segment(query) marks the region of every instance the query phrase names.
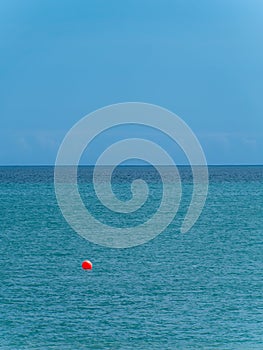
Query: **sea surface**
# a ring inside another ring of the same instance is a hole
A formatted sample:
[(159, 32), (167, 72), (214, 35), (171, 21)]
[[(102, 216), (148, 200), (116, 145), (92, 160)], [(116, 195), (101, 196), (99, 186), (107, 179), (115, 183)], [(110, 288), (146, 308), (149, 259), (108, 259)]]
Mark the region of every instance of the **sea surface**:
[[(145, 349), (176, 350), (199, 349), (245, 350), (263, 349), (263, 166), (258, 166), (209, 167), (210, 187), (205, 207), (199, 219), (189, 232), (183, 234), (179, 231), (191, 196), (191, 172), (189, 167), (180, 167), (183, 186), (183, 196), (179, 210), (174, 220), (162, 233), (152, 240), (136, 247), (121, 249), (108, 248), (92, 243), (78, 235), (65, 220), (57, 204), (53, 181), (53, 167), (0, 167), (0, 174), (0, 344), (0, 349), (44, 349), (72, 350), (85, 349)], [(113, 177), (115, 193), (123, 200), (130, 197), (129, 185), (134, 178), (142, 178), (149, 183), (150, 197), (143, 215), (128, 216), (126, 224), (130, 226), (153, 214), (158, 208), (162, 186), (160, 178), (152, 167), (123, 167), (116, 170)], [(104, 210), (94, 195), (92, 188), (92, 168), (82, 167), (79, 172), (79, 185), (83, 200), (89, 198), (93, 214), (110, 224), (118, 222), (118, 218)], [(80, 266), (85, 258), (93, 262), (93, 271), (84, 271)]]

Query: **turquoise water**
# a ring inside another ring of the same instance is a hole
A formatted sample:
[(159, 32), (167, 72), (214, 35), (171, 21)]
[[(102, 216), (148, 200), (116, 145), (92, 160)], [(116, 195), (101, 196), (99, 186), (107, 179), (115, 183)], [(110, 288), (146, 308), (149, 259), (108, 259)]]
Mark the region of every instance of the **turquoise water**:
[[(0, 349), (215, 349), (263, 349), (263, 251), (262, 247), (263, 225), (263, 167), (210, 167), (210, 187), (206, 205), (196, 225), (186, 234), (179, 233), (180, 225), (187, 207), (191, 187), (188, 168), (181, 168), (184, 185), (184, 195), (179, 212), (173, 223), (155, 239), (143, 245), (127, 249), (110, 249), (93, 244), (77, 235), (65, 221), (57, 205), (53, 184), (53, 169), (48, 167), (1, 167), (0, 172), (1, 215), (0, 276)], [(150, 168), (123, 168), (115, 177), (115, 186), (122, 188), (128, 179), (141, 175), (148, 179), (152, 186), (153, 193), (161, 187), (158, 177)], [(81, 264), (84, 259), (93, 261), (93, 270), (88, 272), (81, 269)], [(90, 185), (91, 178), (89, 170), (82, 180)], [(93, 211), (102, 210), (95, 205)]]

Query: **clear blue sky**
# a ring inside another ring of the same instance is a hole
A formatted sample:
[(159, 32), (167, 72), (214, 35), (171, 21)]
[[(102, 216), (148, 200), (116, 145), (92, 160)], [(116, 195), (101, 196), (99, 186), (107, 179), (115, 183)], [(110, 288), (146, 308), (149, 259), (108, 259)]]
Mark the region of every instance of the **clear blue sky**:
[(78, 120), (91, 111), (109, 104), (128, 101), (139, 101), (157, 104), (173, 111), (186, 121), (200, 139), (209, 164), (263, 164), (263, 0), (110, 0), (56, 0), (7, 0), (0, 0), (0, 116), (1, 120), (0, 139), (0, 165), (25, 164), (53, 164), (60, 143), (66, 131)]

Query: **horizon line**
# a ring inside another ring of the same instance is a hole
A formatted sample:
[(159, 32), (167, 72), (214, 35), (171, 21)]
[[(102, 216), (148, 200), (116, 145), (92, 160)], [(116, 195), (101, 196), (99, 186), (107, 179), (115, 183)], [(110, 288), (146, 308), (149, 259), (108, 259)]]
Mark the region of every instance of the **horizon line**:
[[(160, 164), (123, 164), (125, 165), (117, 164), (119, 165), (113, 164), (109, 164), (107, 165), (97, 165), (99, 167), (104, 167), (108, 166), (112, 167), (113, 166), (118, 167), (116, 166), (123, 167), (141, 167), (160, 166), (165, 166), (170, 167), (174, 165)], [(57, 165), (53, 164), (7, 164), (5, 165), (0, 165), (0, 169), (2, 167), (54, 167)], [(208, 167), (212, 167), (212, 166), (216, 167), (233, 166), (239, 167), (244, 166), (263, 166), (263, 164), (251, 164), (253, 163), (241, 164), (238, 163), (234, 164), (225, 163), (223, 164), (207, 164)], [(175, 166), (182, 167), (200, 166), (204, 166), (206, 165), (201, 165), (181, 164), (175, 164)], [(78, 167), (95, 167), (96, 165), (97, 164), (88, 164), (84, 165), (79, 163)], [(72, 167), (76, 165), (74, 165), (60, 165), (58, 166)]]

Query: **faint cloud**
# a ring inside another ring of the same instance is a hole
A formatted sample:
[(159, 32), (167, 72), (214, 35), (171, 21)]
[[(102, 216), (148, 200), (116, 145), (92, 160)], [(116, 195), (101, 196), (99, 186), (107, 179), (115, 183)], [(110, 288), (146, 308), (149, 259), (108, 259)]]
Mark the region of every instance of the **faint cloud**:
[(19, 136), (17, 140), (17, 143), (20, 148), (25, 151), (27, 151), (31, 150), (31, 148), (30, 144), (26, 138), (27, 137), (21, 136)]
[(258, 144), (256, 139), (252, 138), (244, 138), (243, 141), (244, 144), (249, 146), (251, 147), (255, 147), (253, 148), (257, 147), (257, 143)]
[(58, 132), (50, 131), (36, 131), (38, 132), (34, 132), (33, 138), (34, 136), (35, 141), (42, 149), (55, 150), (56, 150), (59, 144), (59, 139), (57, 133)]

